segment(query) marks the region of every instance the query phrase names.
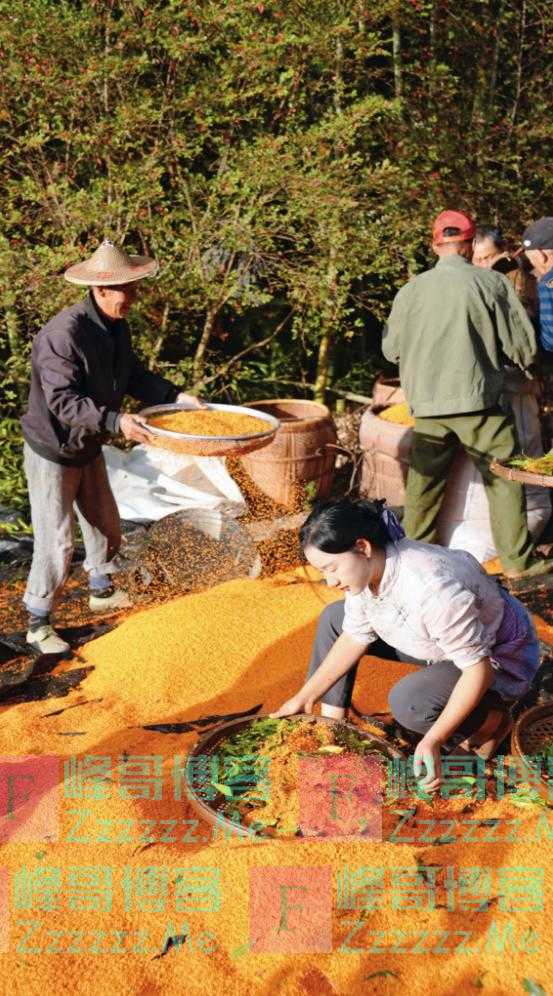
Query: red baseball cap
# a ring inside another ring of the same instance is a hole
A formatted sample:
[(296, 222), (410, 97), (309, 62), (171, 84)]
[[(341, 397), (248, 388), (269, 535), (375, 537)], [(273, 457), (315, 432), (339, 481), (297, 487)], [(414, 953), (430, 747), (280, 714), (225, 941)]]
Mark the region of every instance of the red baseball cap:
[[(464, 213), (452, 210), (445, 210), (439, 214), (434, 223), (432, 231), (434, 243), (438, 245), (466, 241), (471, 239), (475, 236), (476, 226), (472, 219)], [(444, 230), (448, 228), (455, 228), (459, 229), (459, 235), (444, 236)]]

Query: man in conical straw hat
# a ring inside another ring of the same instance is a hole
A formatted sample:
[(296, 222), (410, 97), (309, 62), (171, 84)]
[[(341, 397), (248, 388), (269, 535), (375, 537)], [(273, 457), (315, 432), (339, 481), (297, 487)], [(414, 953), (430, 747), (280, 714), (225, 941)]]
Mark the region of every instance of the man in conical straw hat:
[(159, 264), (149, 257), (130, 255), (106, 239), (87, 261), (71, 266), (64, 275), (69, 282), (90, 288), (87, 297), (56, 315), (39, 332), (33, 342), (31, 382), (28, 407), (21, 420), (24, 438), (24, 459), (30, 497), (34, 540), (33, 559), (23, 601), (30, 617), (26, 641), (39, 653), (64, 653), (70, 648), (52, 628), (50, 616), (55, 599), (68, 577), (73, 550), (74, 510), (79, 520), (86, 552), (84, 566), (89, 575), (91, 608), (96, 611), (121, 608), (132, 604), (126, 593), (114, 588), (111, 578), (121, 538), (120, 522), (115, 500), (110, 487), (101, 448), (110, 435), (122, 434), (128, 441), (147, 442), (146, 422), (139, 416), (120, 412), (125, 394), (151, 405), (178, 402), (201, 406), (202, 402), (142, 366), (133, 351), (126, 317), (137, 295), (138, 281), (156, 274)]

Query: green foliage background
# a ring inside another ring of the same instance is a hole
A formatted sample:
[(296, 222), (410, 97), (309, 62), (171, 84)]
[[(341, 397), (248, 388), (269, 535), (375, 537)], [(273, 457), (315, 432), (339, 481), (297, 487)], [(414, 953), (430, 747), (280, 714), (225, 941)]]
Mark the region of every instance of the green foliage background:
[(242, 401), (282, 393), (334, 398), (337, 390), (367, 393), (379, 366), (379, 329), (397, 287), (411, 274), (429, 265), (428, 233), (431, 216), (448, 205), (469, 210), (482, 221), (499, 221), (515, 236), (530, 219), (551, 211), (551, 35), (545, 6), (537, 0), (350, 0), (265, 0), (9, 0), (0, 0), (0, 208), (0, 389), (2, 500), (23, 503), (15, 421), (26, 401), (30, 340), (44, 321), (79, 293), (60, 278), (65, 267), (93, 251), (104, 236), (123, 243), (128, 250), (155, 254), (161, 264), (160, 278), (144, 287), (132, 321), (136, 343), (149, 366), (213, 399)]

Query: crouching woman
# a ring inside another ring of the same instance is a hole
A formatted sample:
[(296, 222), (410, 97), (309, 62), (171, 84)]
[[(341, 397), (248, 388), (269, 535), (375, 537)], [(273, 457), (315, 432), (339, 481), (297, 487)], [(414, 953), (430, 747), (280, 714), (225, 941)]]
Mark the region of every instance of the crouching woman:
[(420, 775), (424, 763), (426, 772), (421, 784), (432, 792), (440, 785), (440, 748), (476, 750), (482, 757), (491, 757), (512, 727), (511, 705), (526, 693), (539, 664), (539, 645), (530, 617), (521, 603), (484, 572), (471, 554), (407, 539), (394, 515), (382, 503), (344, 499), (316, 507), (300, 530), (300, 539), (308, 562), (322, 573), (328, 585), (343, 590), (346, 598), (327, 606), (320, 617), (307, 679), (301, 690), (272, 715), (283, 716), (312, 711), (314, 702), (322, 700), (321, 715), (341, 719), (348, 713), (359, 660), (365, 653), (394, 660), (406, 660), (423, 666), (394, 684), (389, 695), (390, 708), (397, 722), (418, 741), (414, 755), (415, 775)]

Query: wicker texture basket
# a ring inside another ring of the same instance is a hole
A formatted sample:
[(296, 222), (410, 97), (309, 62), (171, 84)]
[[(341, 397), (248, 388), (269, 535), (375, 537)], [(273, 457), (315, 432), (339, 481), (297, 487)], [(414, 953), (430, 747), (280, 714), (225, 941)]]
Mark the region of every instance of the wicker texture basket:
[[(226, 800), (222, 794), (218, 794), (212, 802), (205, 802), (192, 784), (190, 761), (198, 757), (211, 757), (217, 753), (220, 742), (239, 730), (243, 729), (258, 719), (267, 718), (266, 716), (256, 716), (229, 721), (216, 727), (202, 737), (190, 753), (185, 771), (186, 792), (192, 807), (201, 818), (212, 826), (225, 827), (239, 836), (251, 837), (253, 832), (251, 828), (229, 819), (220, 812), (221, 807)], [(390, 759), (403, 757), (401, 752), (383, 739), (368, 733), (349, 723), (340, 721), (339, 725), (352, 729), (360, 736), (378, 745), (385, 750)], [(315, 719), (319, 724), (336, 725), (339, 721), (324, 717), (309, 717)], [(299, 716), (291, 716), (290, 719), (306, 718), (303, 714)], [(263, 837), (263, 834), (253, 834)]]
[[(263, 412), (256, 411), (247, 407), (218, 404), (209, 404), (205, 406), (208, 410), (248, 415), (267, 422), (267, 431), (250, 435), (234, 436), (206, 436), (186, 434), (160, 428), (154, 425), (148, 425), (150, 435), (148, 445), (170, 450), (178, 453), (199, 456), (227, 456), (244, 454), (264, 447), (272, 442), (279, 427), (278, 419)], [(190, 411), (190, 406), (183, 404), (171, 404), (150, 407), (142, 410), (139, 414), (146, 418), (181, 411)]]
[(533, 707), (520, 715), (513, 729), (511, 742), (513, 755), (521, 756), (535, 756), (541, 754), (546, 747), (553, 742), (553, 702), (548, 704)]
[(243, 462), (243, 467), (253, 482), (265, 495), (293, 512), (300, 511), (305, 505), (305, 488), (309, 485), (313, 490), (310, 499), (327, 497), (330, 493), (333, 481), (337, 439), (336, 429), (327, 407), (314, 401), (291, 399), (269, 399), (251, 402), (251, 409), (260, 415), (271, 415), (281, 423), (274, 439), (264, 452), (247, 458)]
[(553, 488), (553, 475), (543, 475), (507, 466), (497, 461), (493, 461), (490, 466), (493, 473), (507, 480), (544, 487)]
[(359, 429), (359, 440), (363, 453), (361, 492), (369, 497), (384, 498), (390, 506), (403, 506), (405, 502), (405, 486), (409, 469), (411, 448), (414, 429), (410, 426), (398, 423), (389, 422), (379, 418), (380, 413), (386, 409), (388, 405), (375, 404), (363, 413)]

